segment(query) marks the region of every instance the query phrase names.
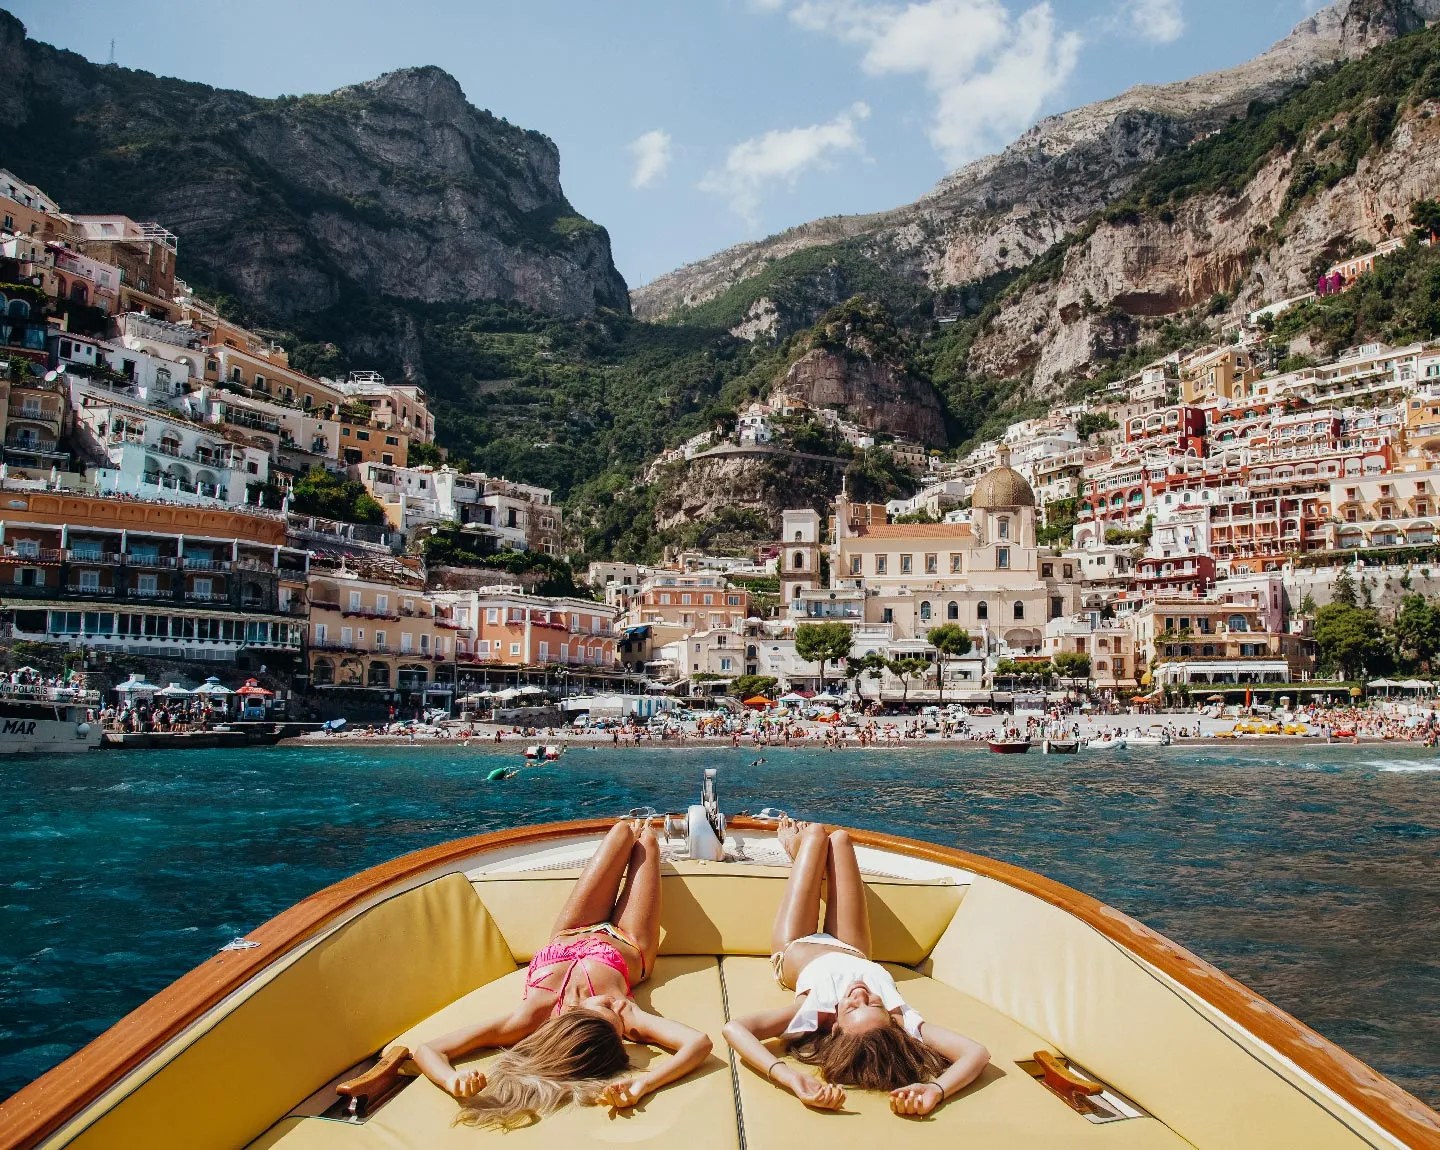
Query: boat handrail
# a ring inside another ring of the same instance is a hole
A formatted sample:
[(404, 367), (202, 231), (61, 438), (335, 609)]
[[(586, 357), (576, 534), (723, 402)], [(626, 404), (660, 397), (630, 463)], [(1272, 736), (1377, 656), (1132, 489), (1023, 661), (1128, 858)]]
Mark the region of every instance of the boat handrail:
[(40, 685), (0, 683), (0, 700), (8, 699), (33, 702), (49, 702), (83, 704), (99, 704), (101, 695), (95, 691), (49, 685)]

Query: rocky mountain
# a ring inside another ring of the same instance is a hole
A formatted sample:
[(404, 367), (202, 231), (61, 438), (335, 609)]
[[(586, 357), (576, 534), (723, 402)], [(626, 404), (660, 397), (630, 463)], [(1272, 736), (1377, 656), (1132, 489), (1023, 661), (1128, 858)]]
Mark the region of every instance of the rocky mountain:
[[(674, 319), (701, 308), (696, 319), (729, 321), (745, 337), (789, 334), (856, 290), (855, 275), (844, 273), (857, 254), (889, 276), (939, 290), (1021, 270), (1107, 205), (1124, 196), (1145, 167), (1222, 126), (1257, 100), (1274, 100), (1328, 66), (1357, 57), (1440, 16), (1440, 0), (1341, 0), (1311, 16), (1265, 53), (1237, 67), (1172, 84), (1139, 86), (1111, 99), (1043, 119), (1001, 153), (976, 161), (948, 176), (919, 202), (882, 213), (815, 221), (757, 242), (742, 244), (658, 278), (631, 294), (637, 316)], [(826, 281), (835, 281), (835, 290), (827, 296)]]
[(613, 264), (607, 233), (572, 209), (560, 185), (560, 158), (553, 141), (471, 106), (454, 78), (436, 67), (406, 69), (324, 95), (265, 99), (91, 62), (27, 38), (21, 22), (0, 11), (0, 162), (77, 212), (117, 211), (161, 223), (181, 237), (181, 274), (232, 298), (253, 315), (280, 322), (322, 312), (351, 297), (382, 297), (427, 303), (511, 301), (550, 315), (583, 315), (600, 308), (628, 310), (627, 287)]

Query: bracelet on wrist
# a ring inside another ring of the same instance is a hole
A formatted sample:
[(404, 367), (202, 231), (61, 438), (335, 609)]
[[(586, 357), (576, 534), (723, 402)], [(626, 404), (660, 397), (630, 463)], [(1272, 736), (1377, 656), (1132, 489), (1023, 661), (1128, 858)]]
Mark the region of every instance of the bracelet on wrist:
[(783, 1065), (784, 1060), (780, 1058), (776, 1058), (766, 1070), (766, 1079), (773, 1081), (772, 1073), (776, 1066)]
[(927, 1085), (935, 1085), (940, 1091), (942, 1096), (942, 1100), (944, 1100), (946, 1096), (946, 1088), (938, 1080), (933, 1079), (931, 1080), (927, 1080)]

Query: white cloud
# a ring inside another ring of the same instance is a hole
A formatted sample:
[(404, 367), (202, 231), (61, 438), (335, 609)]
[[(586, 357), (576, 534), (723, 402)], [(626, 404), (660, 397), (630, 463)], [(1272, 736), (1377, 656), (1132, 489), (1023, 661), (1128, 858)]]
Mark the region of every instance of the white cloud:
[(626, 149), (634, 158), (635, 166), (631, 181), (633, 188), (644, 188), (649, 186), (667, 171), (672, 158), (671, 137), (664, 130), (656, 129), (645, 133), (627, 145)]
[(868, 117), (870, 110), (866, 104), (859, 102), (826, 123), (785, 130), (773, 130), (741, 142), (730, 148), (723, 168), (708, 173), (700, 185), (700, 189), (724, 196), (735, 211), (753, 224), (766, 190), (778, 184), (794, 186), (799, 176), (809, 169), (829, 167), (837, 153), (863, 153), (864, 145), (857, 128), (858, 123)]
[(1180, 0), (1127, 0), (1122, 9), (1121, 20), (1140, 38), (1154, 43), (1167, 44), (1175, 42), (1183, 35), (1186, 27)]
[(1059, 29), (1049, 3), (1039, 3), (1014, 17), (999, 0), (915, 0), (903, 6), (859, 0), (800, 0), (789, 15), (801, 27), (829, 34), (864, 47), (862, 66), (871, 75), (910, 74), (921, 76), (936, 100), (929, 137), (948, 164), (957, 166), (1004, 145), (1036, 119), (1048, 99), (1062, 88), (1074, 69), (1081, 44), (1080, 35)]

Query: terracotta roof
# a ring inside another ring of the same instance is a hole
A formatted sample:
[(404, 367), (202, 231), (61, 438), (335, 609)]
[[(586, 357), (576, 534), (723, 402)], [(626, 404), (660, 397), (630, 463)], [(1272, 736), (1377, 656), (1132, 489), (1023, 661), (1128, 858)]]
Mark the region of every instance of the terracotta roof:
[(893, 539), (898, 538), (948, 538), (957, 539), (972, 536), (972, 526), (968, 523), (910, 523), (906, 524), (891, 524), (853, 525), (851, 529), (855, 536)]

